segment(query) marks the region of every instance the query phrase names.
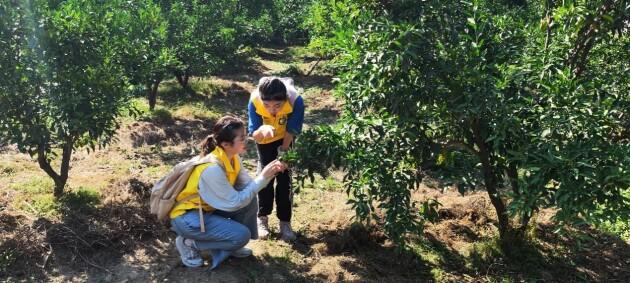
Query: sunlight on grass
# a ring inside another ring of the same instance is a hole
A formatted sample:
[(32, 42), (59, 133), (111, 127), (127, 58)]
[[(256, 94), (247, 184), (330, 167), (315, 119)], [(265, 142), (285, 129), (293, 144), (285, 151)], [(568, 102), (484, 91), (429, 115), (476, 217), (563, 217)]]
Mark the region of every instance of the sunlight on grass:
[(285, 77), (297, 77), (305, 74), (305, 72), (303, 68), (301, 68), (299, 64), (297, 64), (291, 63), (286, 66), (286, 68), (271, 72), (274, 76)]
[(40, 217), (59, 217), (65, 212), (73, 213), (92, 209), (100, 203), (100, 194), (96, 189), (88, 187), (81, 187), (70, 190), (68, 188), (61, 198), (55, 198), (52, 193), (52, 184), (48, 187), (37, 187), (40, 189), (27, 191), (15, 198), (13, 202), (13, 207), (28, 214)]
[(261, 59), (257, 59), (265, 68), (269, 69), (271, 73), (279, 72), (288, 68), (289, 64), (277, 62), (278, 61), (272, 61)]
[[(623, 240), (628, 243), (630, 243), (630, 222), (625, 221), (620, 217), (615, 220), (611, 221), (606, 221), (598, 225), (598, 228), (602, 231), (612, 235), (620, 237)], [(623, 197), (630, 199), (630, 188), (629, 188), (622, 192)]]
[(442, 265), (443, 261), (442, 257), (439, 252), (428, 243), (411, 244), (412, 251), (416, 254), (423, 260), (434, 265)]
[(442, 269), (438, 267), (433, 267), (435, 268), (431, 268), (430, 273), (434, 279), (438, 281), (442, 281), (445, 277), (445, 273), (447, 273)]
[(140, 117), (150, 112), (147, 98), (143, 97), (137, 97), (132, 99), (130, 103), (131, 103), (132, 110), (127, 112), (123, 116), (123, 120), (126, 121), (131, 121), (135, 120), (134, 114)]
[(9, 189), (21, 192), (28, 196), (28, 195), (43, 194), (48, 194), (48, 193), (52, 194), (54, 186), (53, 180), (47, 176), (33, 176), (28, 180), (21, 182), (17, 182), (9, 185)]
[(193, 78), (189, 83), (189, 85), (194, 92), (203, 94), (206, 96), (211, 96), (217, 94), (220, 90), (221, 86), (214, 83), (210, 80), (205, 78)]
[(173, 116), (169, 110), (164, 108), (160, 107), (149, 113), (150, 117), (149, 115), (151, 121), (156, 123), (163, 124), (169, 124), (173, 123)]
[(189, 104), (174, 108), (173, 113), (173, 117), (181, 119), (191, 120), (192, 119), (211, 120), (215, 120), (219, 118), (221, 114), (217, 112), (210, 109), (201, 103), (192, 103), (194, 104)]
[[(183, 89), (177, 82), (171, 80), (163, 82), (159, 87), (158, 100), (156, 107), (153, 111), (149, 110), (148, 100), (144, 97), (133, 98), (132, 103), (138, 115), (136, 120), (149, 121), (162, 124), (172, 124), (174, 119), (184, 119), (188, 120), (192, 119), (211, 120), (216, 119), (222, 115), (211, 109), (208, 104), (210, 97), (220, 91), (220, 86), (215, 84), (212, 80), (204, 78), (200, 79), (196, 78), (192, 78), (189, 82), (190, 90)], [(130, 114), (125, 117), (125, 121), (134, 121), (133, 117)], [(191, 89), (194, 93), (190, 93)]]
[(312, 50), (305, 46), (292, 46), (287, 49), (287, 54), (292, 58), (295, 60), (298, 60), (311, 59), (316, 57), (316, 55)]
[(339, 191), (339, 192), (343, 191), (343, 184), (332, 177), (330, 176), (329, 176), (324, 179), (320, 179), (316, 180), (313, 186), (316, 189), (326, 191)]

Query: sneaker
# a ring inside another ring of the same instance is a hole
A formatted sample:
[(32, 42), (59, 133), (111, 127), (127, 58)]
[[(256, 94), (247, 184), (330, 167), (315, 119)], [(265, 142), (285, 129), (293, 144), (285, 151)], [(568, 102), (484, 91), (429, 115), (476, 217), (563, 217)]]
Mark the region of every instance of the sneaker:
[(225, 260), (230, 257), (231, 253), (230, 251), (224, 250), (218, 250), (214, 249), (209, 251), (212, 258), (211, 264), (209, 268), (211, 270), (213, 270), (219, 266), (219, 264)]
[(189, 239), (188, 241), (181, 236), (176, 236), (176, 247), (180, 255), (183, 264), (188, 267), (199, 267), (203, 265), (203, 260), (200, 255), (198, 251), (194, 246), (193, 241)]
[(291, 227), (290, 222), (282, 221), (280, 221), (280, 239), (286, 242), (290, 242), (295, 241), (297, 237), (295, 233), (293, 231)]
[(250, 248), (244, 247), (241, 248), (231, 252), (231, 256), (234, 257), (239, 258), (243, 258), (251, 256), (253, 253), (253, 252)]
[(268, 238), (268, 237), (270, 233), (268, 222), (268, 217), (266, 216), (259, 216), (258, 219), (258, 238), (263, 240)]

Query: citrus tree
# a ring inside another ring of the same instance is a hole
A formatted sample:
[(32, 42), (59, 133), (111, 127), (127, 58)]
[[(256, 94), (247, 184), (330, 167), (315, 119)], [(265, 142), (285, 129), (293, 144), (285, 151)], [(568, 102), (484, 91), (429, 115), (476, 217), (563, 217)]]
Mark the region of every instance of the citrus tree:
[(111, 1), (112, 10), (115, 11), (114, 18), (115, 22), (114, 26), (119, 26), (123, 28), (109, 30), (115, 39), (114, 43), (120, 55), (118, 64), (124, 67), (126, 76), (132, 85), (143, 87), (146, 92), (150, 110), (154, 110), (157, 100), (158, 87), (163, 80), (170, 77), (173, 69), (182, 64), (177, 58), (175, 50), (168, 44), (169, 22), (160, 5), (151, 0), (142, 0), (140, 1)]
[[(0, 134), (7, 137), (8, 141), (17, 145), (18, 149), (35, 157), (39, 165), (55, 182), (54, 196), (61, 196), (69, 174), (71, 155), (75, 149), (85, 147), (92, 149), (108, 144), (118, 126), (117, 118), (127, 109), (129, 99), (124, 70), (120, 64), (119, 44), (113, 31), (126, 28), (115, 20), (116, 11), (112, 10), (112, 6), (99, 1), (70, 1), (54, 3), (46, 1), (0, 1), (0, 68), (3, 78), (0, 82)], [(60, 160), (58, 169), (54, 168), (54, 159)]]
[(627, 114), (630, 110), (628, 71), (630, 59), (628, 46), (629, 7), (627, 1), (514, 2), (454, 1), (399, 1), (376, 3), (372, 17), (356, 22), (352, 30), (334, 32), (352, 34), (352, 40), (334, 41), (345, 63), (337, 92), (344, 101), (344, 111), (339, 124), (333, 128), (315, 130), (302, 136), (296, 152), (309, 158), (298, 163), (307, 175), (334, 164), (345, 169), (345, 186), (360, 219), (375, 218), (398, 243), (404, 243), (404, 234), (420, 230), (423, 217), (419, 212), (428, 206), (414, 203), (410, 196), (426, 172), (457, 166), (452, 172), (460, 191), (484, 188), (497, 212), (500, 237), (507, 251), (512, 241), (522, 239), (531, 218), (540, 208), (553, 207), (557, 209), (556, 219), (561, 223), (592, 223), (613, 218), (629, 219), (630, 201), (624, 193), (630, 186), (630, 145)]
[(162, 9), (167, 17), (169, 25), (168, 30), (168, 46), (172, 49), (179, 64), (173, 65), (172, 70), (177, 80), (182, 87), (188, 87), (188, 82), (191, 76), (203, 76), (212, 74), (220, 70), (233, 56), (238, 46), (236, 38), (236, 30), (233, 25), (230, 15), (235, 9), (235, 1), (162, 1)]

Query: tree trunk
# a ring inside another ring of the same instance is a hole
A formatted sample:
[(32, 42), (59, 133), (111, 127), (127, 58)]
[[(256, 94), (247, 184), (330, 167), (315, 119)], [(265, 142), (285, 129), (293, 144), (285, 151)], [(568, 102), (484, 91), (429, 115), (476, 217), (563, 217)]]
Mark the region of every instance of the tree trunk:
[(180, 72), (175, 72), (175, 76), (178, 82), (182, 88), (188, 88), (188, 84), (190, 76), (187, 71), (183, 74)]
[(69, 175), (70, 163), (73, 148), (73, 144), (74, 140), (72, 137), (67, 137), (63, 149), (61, 166), (60, 173), (60, 187), (58, 186), (55, 187), (55, 196), (57, 197), (61, 196)]
[(510, 248), (509, 243), (513, 238), (514, 232), (510, 224), (510, 223), (506, 207), (498, 191), (495, 171), (491, 163), (491, 157), (484, 139), (481, 135), (481, 125), (479, 120), (475, 119), (472, 123), (473, 136), (475, 145), (479, 148), (478, 155), (481, 162), (484, 181), (489, 197), (497, 213), (499, 224), (499, 230), (502, 246), (506, 251)]
[(148, 93), (149, 108), (152, 112), (154, 110), (156, 103), (157, 95), (157, 91), (161, 80), (155, 80), (155, 81), (147, 85)]
[(53, 180), (55, 184), (54, 192), (54, 196), (58, 198), (62, 196), (68, 178), (70, 165), (69, 165), (72, 152), (73, 148), (73, 143), (74, 139), (72, 137), (68, 137), (65, 142), (63, 149), (61, 166), (60, 170), (61, 174), (57, 174), (51, 165), (47, 157), (45, 145), (39, 145), (37, 157), (38, 163), (41, 169), (47, 173)]

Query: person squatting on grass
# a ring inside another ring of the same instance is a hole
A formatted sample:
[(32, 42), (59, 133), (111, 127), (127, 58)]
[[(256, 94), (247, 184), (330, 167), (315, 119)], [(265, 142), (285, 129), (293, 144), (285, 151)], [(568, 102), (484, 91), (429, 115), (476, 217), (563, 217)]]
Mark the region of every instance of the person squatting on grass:
[[(246, 151), (247, 137), (244, 124), (240, 119), (230, 116), (224, 116), (217, 121), (211, 133), (201, 144), (201, 158), (208, 157), (209, 162), (197, 166), (190, 176), (185, 187), (176, 198), (178, 202), (170, 212), (172, 229), (177, 233), (176, 246), (184, 266), (197, 267), (204, 265), (199, 251), (208, 250), (212, 258), (211, 269), (215, 268), (228, 257), (246, 257), (252, 255), (252, 250), (245, 247), (249, 240), (258, 238), (256, 216), (258, 208), (256, 194), (270, 182), (278, 173), (286, 170), (286, 166), (278, 160), (270, 162), (261, 170), (256, 178), (252, 180), (238, 156)], [(197, 207), (202, 206), (203, 214)], [(203, 216), (203, 223), (199, 220)]]
[[(249, 122), (248, 129), (250, 135), (255, 139), (259, 158), (258, 166), (259, 170), (276, 159), (280, 151), (286, 151), (293, 143), (295, 137), (301, 133), (304, 117), (304, 103), (302, 97), (297, 92), (293, 84), (293, 80), (289, 78), (264, 77), (259, 80), (258, 87), (252, 93), (248, 105)], [(258, 193), (259, 208), (258, 217), (258, 234), (261, 239), (267, 238), (269, 234), (268, 215), (272, 212), (275, 195), (276, 207), (276, 214), (280, 222), (280, 238), (285, 241), (292, 241), (296, 239), (296, 235), (291, 228), (292, 204), (291, 171), (287, 170), (275, 176), (276, 183), (274, 196), (274, 183), (270, 182), (265, 188)]]

